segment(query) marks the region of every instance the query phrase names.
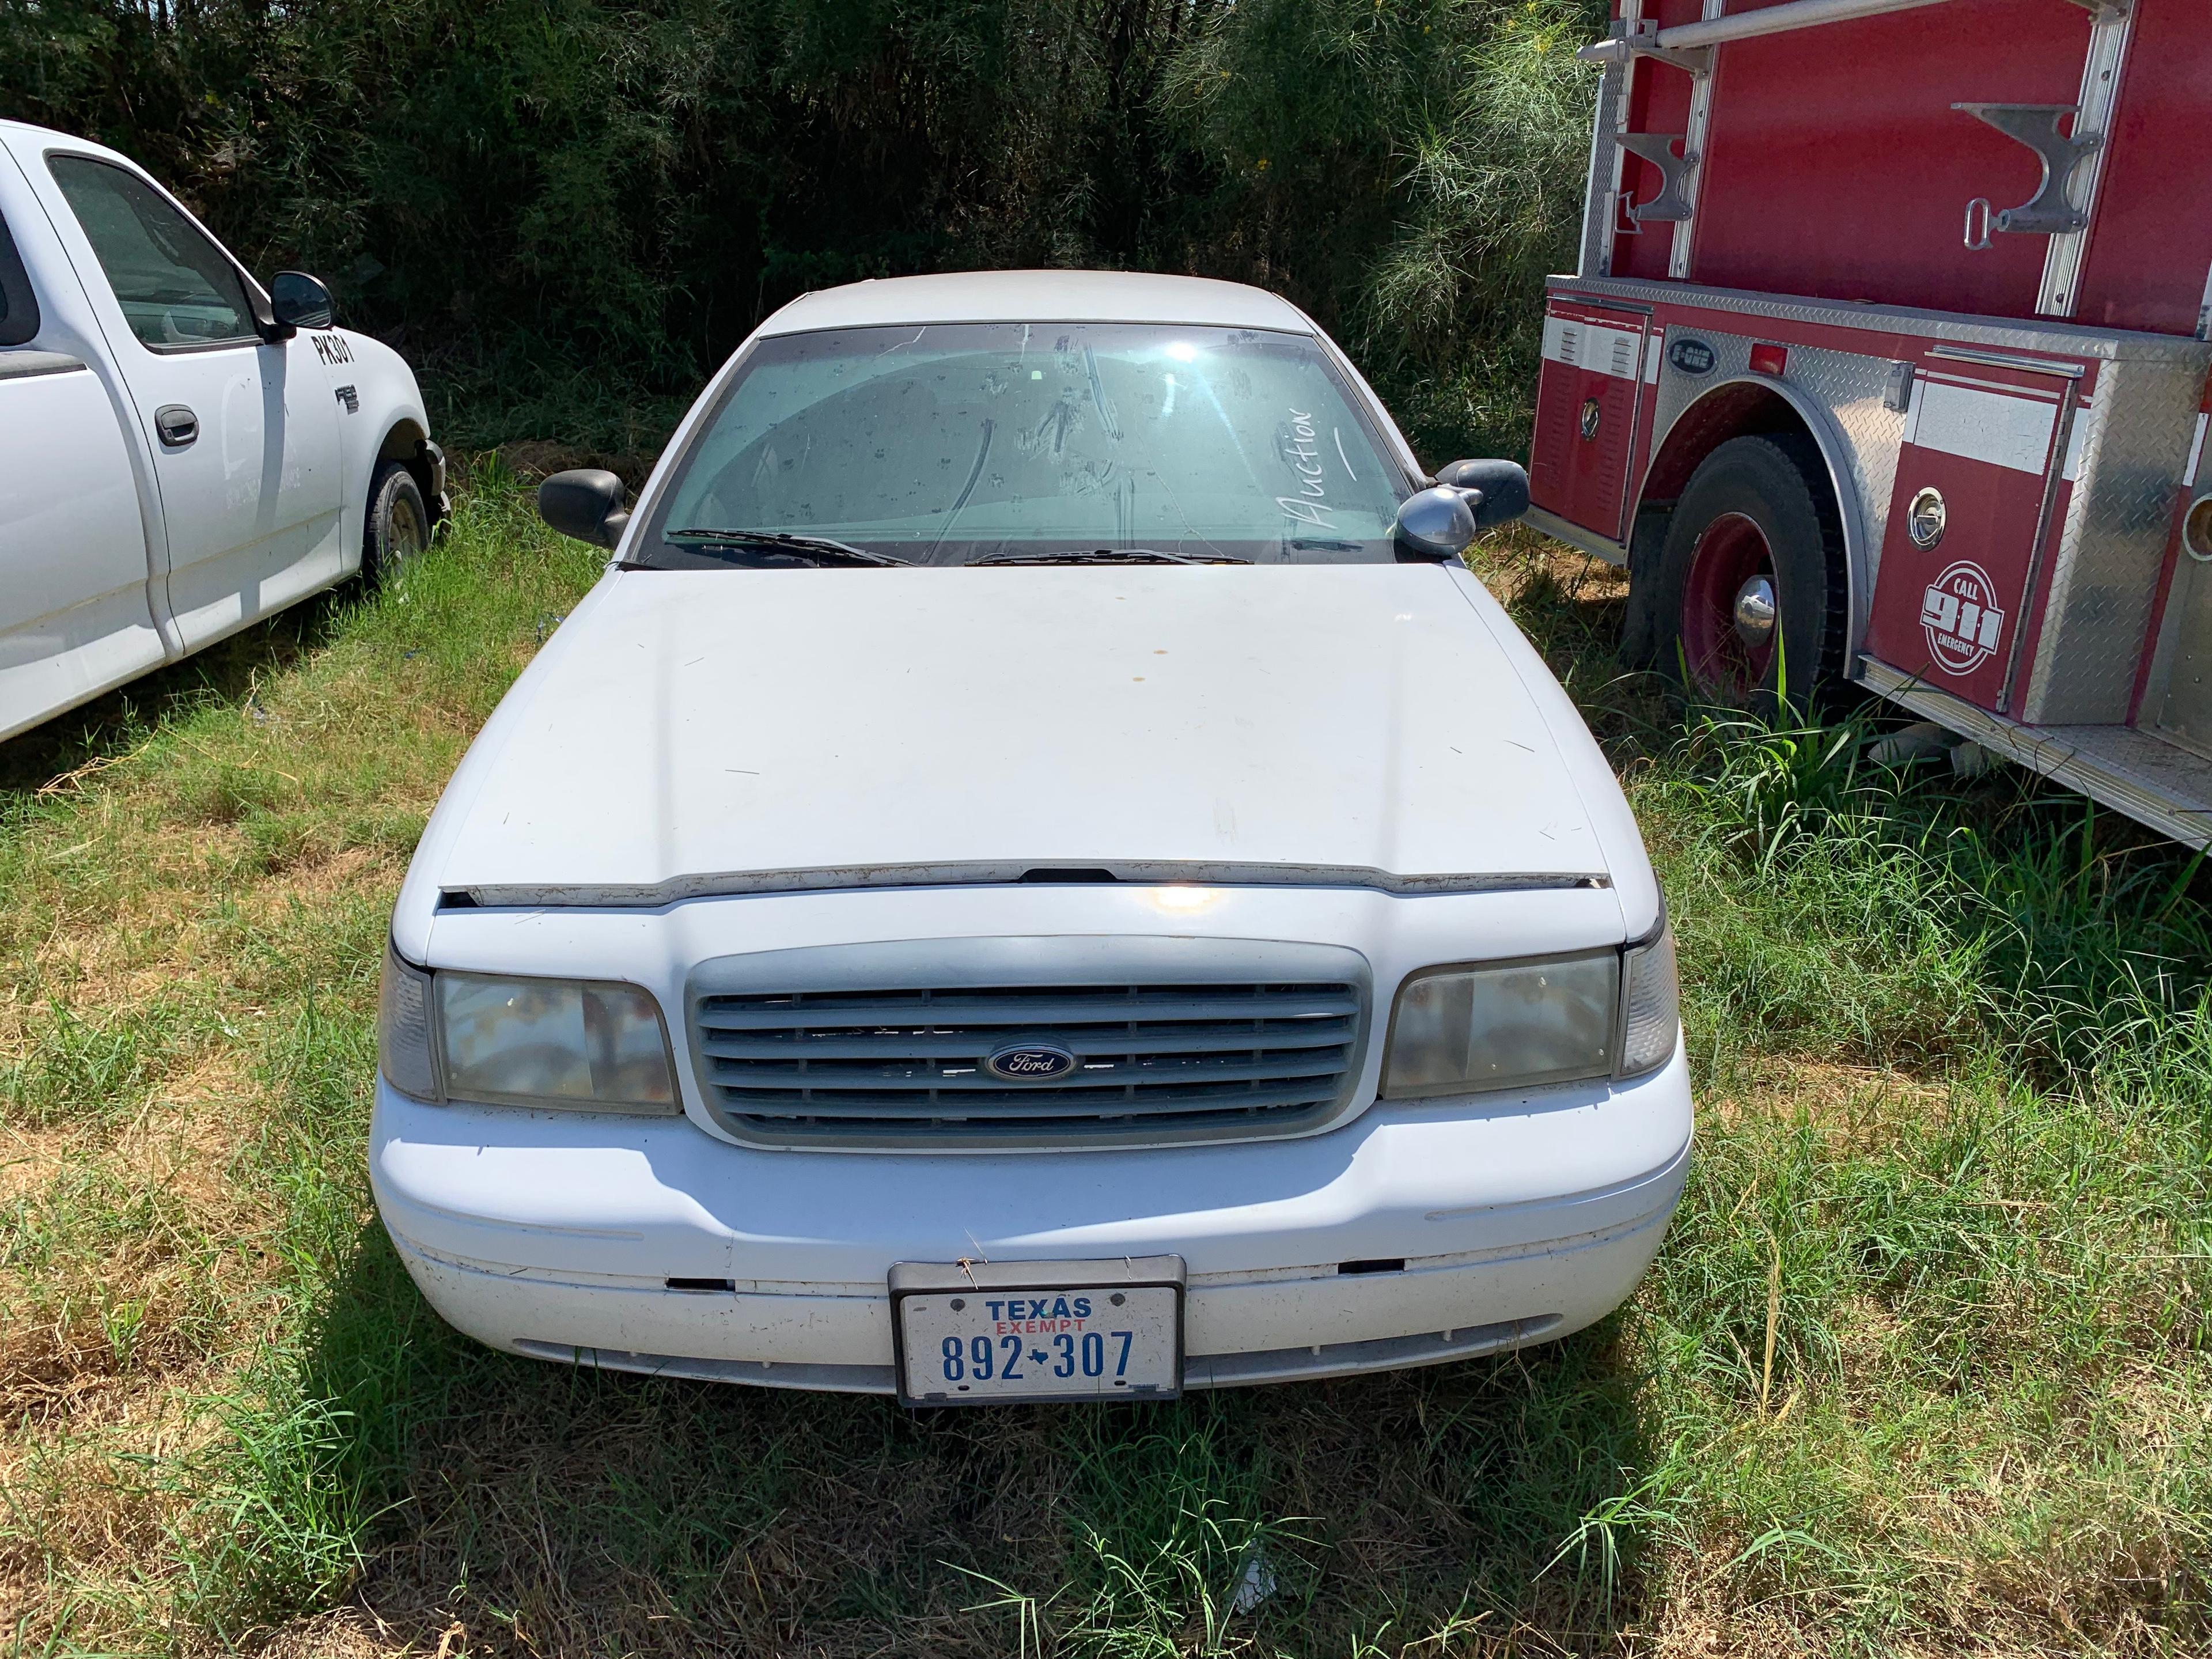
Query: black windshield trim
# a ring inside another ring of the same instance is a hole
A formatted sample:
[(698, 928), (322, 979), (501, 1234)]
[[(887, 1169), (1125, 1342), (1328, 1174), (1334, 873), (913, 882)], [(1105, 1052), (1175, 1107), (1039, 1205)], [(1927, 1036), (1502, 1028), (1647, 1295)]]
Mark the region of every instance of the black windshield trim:
[(1250, 565), (1256, 562), (1234, 555), (1197, 556), (1146, 548), (1119, 549), (1104, 547), (1049, 551), (1002, 552), (987, 554), (964, 562), (969, 568), (1031, 564), (1156, 563), (1179, 565)]

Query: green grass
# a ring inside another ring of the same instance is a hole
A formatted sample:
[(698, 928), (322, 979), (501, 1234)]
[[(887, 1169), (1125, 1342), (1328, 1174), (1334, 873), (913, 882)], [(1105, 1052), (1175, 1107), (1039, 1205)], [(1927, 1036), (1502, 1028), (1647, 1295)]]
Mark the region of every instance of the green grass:
[(0, 1620), (18, 1652), (876, 1653), (1102, 1655), (2198, 1653), (2212, 1640), (2212, 1383), (2204, 1312), (2212, 1288), (2212, 937), (2195, 862), (2070, 798), (2005, 775), (1967, 785), (1867, 760), (1868, 714), (1797, 729), (1692, 718), (1611, 665), (1614, 586), (1559, 551), (1510, 539), (1483, 567), (1579, 698), (1629, 782), (1680, 931), (1701, 1120), (1698, 1164), (1668, 1245), (1632, 1304), (1595, 1330), (1516, 1356), (1384, 1377), (1194, 1397), (1174, 1407), (912, 1416), (887, 1403), (586, 1374), (488, 1353), (447, 1331), (412, 1291), (368, 1206), (362, 1169), (375, 958), (398, 878), (445, 775), (514, 673), (594, 577), (595, 557), (535, 526), (507, 481), (483, 476), (441, 543), (381, 595), (337, 594), (0, 752)]

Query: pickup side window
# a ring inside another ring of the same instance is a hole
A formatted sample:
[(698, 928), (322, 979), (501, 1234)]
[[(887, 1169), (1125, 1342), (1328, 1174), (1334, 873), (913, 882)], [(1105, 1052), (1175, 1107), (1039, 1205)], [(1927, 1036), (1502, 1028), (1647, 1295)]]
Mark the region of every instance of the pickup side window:
[(224, 252), (142, 180), (123, 169), (88, 157), (56, 154), (49, 158), (50, 169), (88, 239), (131, 331), (150, 350), (163, 351), (236, 343), (258, 337), (240, 276)]
[(40, 322), (39, 307), (26, 270), (3, 217), (0, 219), (0, 347), (21, 345), (30, 342), (39, 331)]

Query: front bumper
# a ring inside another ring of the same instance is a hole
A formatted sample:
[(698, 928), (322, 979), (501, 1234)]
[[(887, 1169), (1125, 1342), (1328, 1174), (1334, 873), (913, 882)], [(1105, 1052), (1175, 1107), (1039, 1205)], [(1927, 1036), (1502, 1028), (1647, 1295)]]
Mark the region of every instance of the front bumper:
[(764, 1152), (720, 1143), (687, 1122), (422, 1105), (378, 1084), (369, 1164), (377, 1206), (411, 1274), (434, 1307), (463, 1333), (510, 1352), (663, 1374), (858, 1392), (894, 1393), (888, 1273), (895, 1262), (1181, 1255), (1188, 1266), (1186, 1385), (1197, 1389), (1434, 1363), (1561, 1335), (1599, 1320), (1628, 1297), (1655, 1255), (1687, 1176), (1692, 1115), (1686, 1063), (1680, 1048), (1668, 1067), (1632, 1084), (1583, 1084), (1516, 1095), (1377, 1105), (1339, 1130), (1304, 1139), (1201, 1146), (998, 1156)]

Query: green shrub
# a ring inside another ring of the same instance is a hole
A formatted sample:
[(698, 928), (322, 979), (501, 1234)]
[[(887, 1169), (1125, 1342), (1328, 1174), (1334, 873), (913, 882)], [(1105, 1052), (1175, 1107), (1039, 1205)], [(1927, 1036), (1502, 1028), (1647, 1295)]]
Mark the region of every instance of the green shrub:
[(1523, 445), (1543, 270), (1571, 263), (1594, 75), (1571, 52), (1603, 22), (1603, 0), (1121, 0), (1079, 8), (1042, 0), (310, 0), (276, 8), (254, 0), (42, 0), (0, 8), (0, 113), (76, 131), (127, 150), (173, 185), (259, 271), (299, 264), (330, 279), (349, 318), (404, 347), (425, 376), (441, 429), (471, 445), (526, 437), (650, 451), (702, 377), (766, 312), (806, 290), (858, 278), (977, 266), (1131, 266), (1239, 278), (1280, 290), (1353, 341), (1431, 458)]

